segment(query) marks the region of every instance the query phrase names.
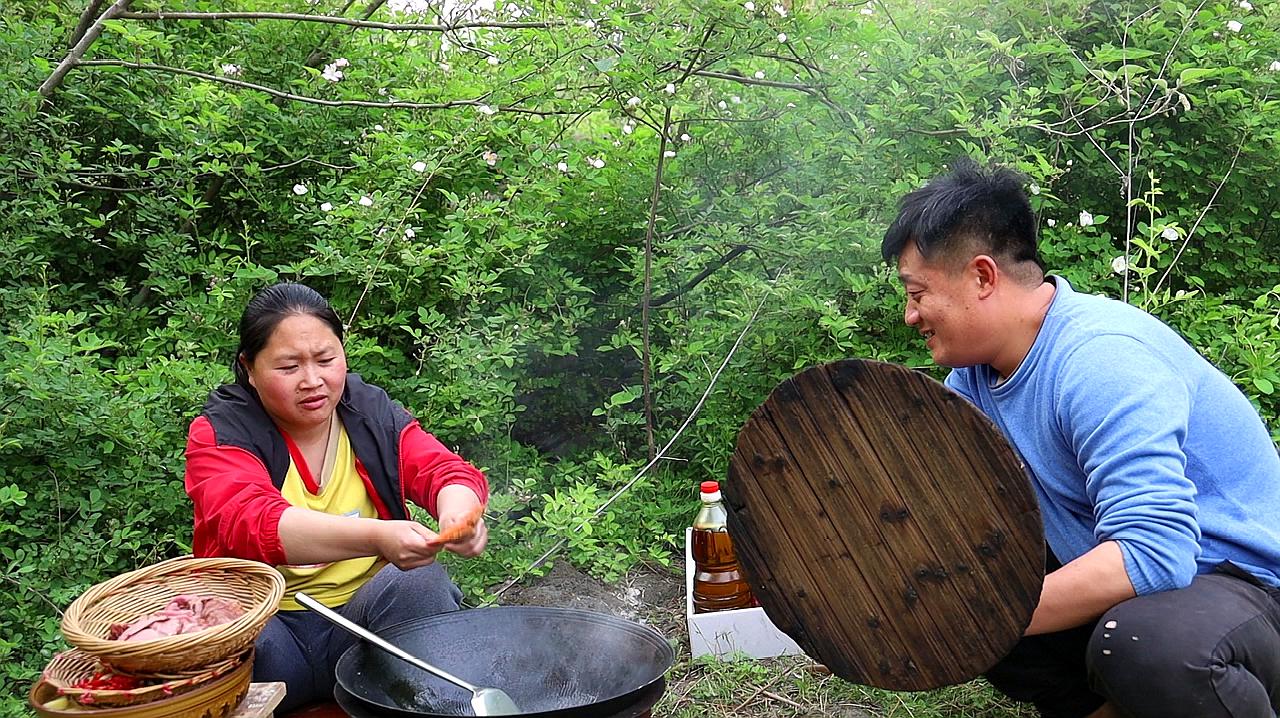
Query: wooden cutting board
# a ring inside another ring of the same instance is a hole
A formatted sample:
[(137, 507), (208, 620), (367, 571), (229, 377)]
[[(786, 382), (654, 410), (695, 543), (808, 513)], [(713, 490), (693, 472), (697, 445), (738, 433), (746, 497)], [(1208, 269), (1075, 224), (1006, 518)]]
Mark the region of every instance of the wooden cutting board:
[(1020, 637), (1040, 596), (1045, 554), (1039, 511), (1019, 459), (988, 418), (958, 395), (927, 376), (896, 364), (846, 359), (807, 370), (780, 384), (741, 429), (723, 490), (738, 558), (769, 618), (808, 654), (845, 680), (892, 690), (921, 690), (968, 681), (995, 664)]

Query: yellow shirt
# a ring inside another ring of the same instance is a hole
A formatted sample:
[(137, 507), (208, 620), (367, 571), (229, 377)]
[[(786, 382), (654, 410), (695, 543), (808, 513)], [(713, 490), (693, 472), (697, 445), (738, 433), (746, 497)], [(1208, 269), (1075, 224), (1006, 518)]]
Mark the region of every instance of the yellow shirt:
[[(329, 454), (326, 458), (317, 494), (308, 488), (297, 465), (297, 458), (292, 459), (281, 490), (283, 496), (293, 506), (334, 515), (371, 518), (377, 518), (377, 512), (364, 484), (356, 469), (355, 457), (345, 430), (335, 414), (334, 419), (336, 442), (331, 435)], [(346, 604), (358, 589), (386, 564), (379, 557), (365, 557), (320, 564), (284, 565), (277, 567), (286, 580), (286, 590), (280, 606), (281, 610), (304, 610), (292, 597), (300, 589), (328, 607), (335, 608)]]

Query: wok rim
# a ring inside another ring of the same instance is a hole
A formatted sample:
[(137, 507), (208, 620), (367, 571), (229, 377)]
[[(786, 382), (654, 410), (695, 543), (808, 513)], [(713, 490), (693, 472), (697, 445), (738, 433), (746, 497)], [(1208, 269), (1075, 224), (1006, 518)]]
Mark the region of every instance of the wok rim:
[[(584, 609), (538, 606), (489, 606), (471, 609), (463, 609), (414, 618), (399, 622), (378, 632), (382, 637), (391, 640), (410, 627), (417, 630), (473, 619), (477, 612), (499, 612), (549, 618), (568, 618), (577, 622), (595, 623), (619, 629), (654, 647), (658, 653), (653, 665), (654, 677), (633, 688), (611, 695), (599, 697), (593, 702), (547, 710), (517, 714), (523, 718), (550, 718), (554, 716), (571, 715), (645, 691), (659, 681), (665, 681), (666, 674), (674, 664), (675, 652), (670, 642), (653, 627), (616, 616)], [(443, 718), (465, 718), (465, 714), (455, 714), (415, 711), (368, 698), (354, 690), (345, 677), (355, 671), (350, 667), (360, 649), (380, 650), (358, 638), (356, 643), (345, 650), (335, 665), (335, 684), (360, 704), (378, 711), (389, 711), (395, 715), (437, 716)]]

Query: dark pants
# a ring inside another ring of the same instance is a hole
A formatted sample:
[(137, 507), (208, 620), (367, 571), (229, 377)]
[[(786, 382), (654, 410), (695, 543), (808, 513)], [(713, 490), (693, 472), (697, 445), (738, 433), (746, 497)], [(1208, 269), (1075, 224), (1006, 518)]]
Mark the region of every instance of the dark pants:
[[(318, 700), (331, 700), (335, 679), (335, 666), (342, 653), (356, 641), (354, 637), (311, 611), (279, 611), (270, 621), (257, 639), (253, 681), (284, 681), (287, 687), (286, 696), (277, 711), (281, 715)], [(338, 610), (343, 616), (377, 633), (406, 620), (459, 609), (461, 593), (437, 562), (427, 566), (405, 572), (389, 564), (358, 590), (349, 602)]]
[(1136, 597), (1114, 606), (1095, 623), (1061, 632), (1022, 638), (1011, 653), (985, 675), (999, 691), (1018, 701), (1032, 702), (1044, 718), (1081, 718), (1108, 702), (1129, 718), (1273, 718), (1280, 703), (1280, 589), (1265, 588), (1235, 566), (1225, 564), (1213, 573), (1197, 576), (1187, 588)]

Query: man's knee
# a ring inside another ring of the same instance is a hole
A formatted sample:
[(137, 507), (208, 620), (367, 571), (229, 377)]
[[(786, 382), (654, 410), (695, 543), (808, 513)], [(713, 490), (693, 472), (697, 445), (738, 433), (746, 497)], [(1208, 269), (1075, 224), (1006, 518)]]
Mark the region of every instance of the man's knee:
[(1242, 665), (1232, 654), (1230, 635), (1214, 619), (1196, 620), (1204, 612), (1187, 605), (1179, 605), (1177, 591), (1129, 600), (1112, 608), (1096, 625), (1087, 648), (1086, 663), (1094, 690), (1107, 697), (1125, 715), (1134, 718), (1207, 718), (1255, 715), (1273, 717), (1263, 684), (1251, 673), (1256, 667)]

